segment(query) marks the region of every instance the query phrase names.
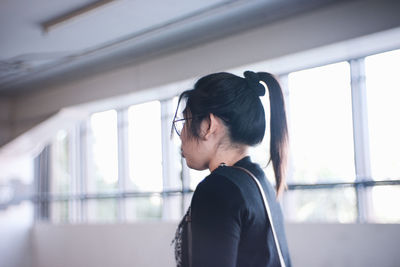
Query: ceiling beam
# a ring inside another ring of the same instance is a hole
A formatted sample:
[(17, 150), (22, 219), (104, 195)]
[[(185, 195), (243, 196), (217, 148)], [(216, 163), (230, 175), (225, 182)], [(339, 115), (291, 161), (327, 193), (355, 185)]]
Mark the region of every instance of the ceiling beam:
[(41, 24), (43, 32), (47, 33), (48, 32), (53, 28), (59, 25), (77, 17), (83, 15), (100, 7), (111, 2), (115, 1), (117, 0), (99, 0), (86, 5), (72, 11), (63, 14), (55, 18), (49, 20), (42, 23)]

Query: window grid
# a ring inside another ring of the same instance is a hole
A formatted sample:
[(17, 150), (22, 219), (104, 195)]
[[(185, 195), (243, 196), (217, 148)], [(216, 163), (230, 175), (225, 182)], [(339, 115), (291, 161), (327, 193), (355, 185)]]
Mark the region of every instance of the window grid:
[[(133, 198), (158, 195), (163, 198), (162, 213), (162, 220), (170, 219), (170, 213), (177, 208), (167, 200), (172, 196), (181, 196), (180, 212), (179, 216), (183, 215), (189, 205), (193, 191), (190, 187), (190, 172), (182, 157), (182, 169), (180, 173), (181, 189), (170, 189), (171, 181), (173, 174), (171, 159), (172, 144), (169, 138), (171, 115), (169, 114), (173, 100), (161, 100), (161, 115), (163, 175), (163, 192), (126, 192), (125, 181), (129, 172), (128, 167), (128, 157), (127, 144), (128, 136), (126, 124), (128, 107), (117, 111), (118, 121), (118, 192), (90, 194), (87, 193), (87, 169), (86, 164), (87, 146), (87, 121), (78, 126), (71, 133), (71, 169), (74, 177), (71, 182), (72, 192), (67, 196), (53, 195), (43, 191), (41, 185), (45, 178), (48, 168), (46, 164), (49, 154), (46, 148), (35, 161), (35, 179), (37, 186), (37, 196), (33, 198), (36, 203), (35, 214), (36, 220), (48, 220), (49, 216), (48, 211), (49, 204), (54, 201), (68, 200), (70, 212), (69, 222), (87, 222), (87, 200), (92, 199), (118, 199), (118, 222), (124, 222), (126, 213), (124, 203), (127, 198)], [(364, 58), (350, 60), (353, 128), (356, 177), (356, 182), (340, 183), (298, 184), (290, 182), (291, 165), (289, 160), (288, 181), (288, 190), (311, 190), (325, 188), (350, 187), (356, 189), (357, 209), (357, 223), (369, 222), (368, 217), (370, 195), (370, 188), (376, 186), (399, 185), (400, 180), (382, 181), (373, 181), (371, 177), (371, 169), (370, 165), (366, 97), (365, 74)], [(283, 89), (287, 109), (290, 98), (287, 82), (287, 75), (281, 75), (280, 79)], [(288, 116), (290, 116), (290, 110), (288, 110)]]

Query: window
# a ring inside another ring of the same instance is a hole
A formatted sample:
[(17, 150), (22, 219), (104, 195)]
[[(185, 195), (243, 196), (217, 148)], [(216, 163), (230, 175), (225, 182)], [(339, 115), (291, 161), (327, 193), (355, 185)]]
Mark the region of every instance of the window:
[(353, 142), (350, 76), (350, 70), (348, 62), (334, 64), (297, 72), (289, 74), (289, 92), (290, 104), (288, 108), (290, 115), (290, 141), (293, 165), (293, 173), (292, 182), (301, 183), (333, 182), (344, 181), (355, 181)]
[(148, 220), (159, 220), (162, 216), (162, 198), (158, 195), (147, 197), (140, 197), (130, 198), (126, 200), (127, 210), (126, 217), (127, 221)]
[[(287, 179), (290, 184), (308, 184), (348, 182), (355, 181), (355, 172), (353, 144), (352, 105), (350, 81), (350, 70), (348, 61), (300, 71), (289, 74), (288, 79), (289, 99), (287, 108), (289, 114), (290, 162), (291, 169)], [(357, 217), (356, 194), (354, 188), (329, 188), (315, 189), (299, 188), (299, 190), (291, 190), (285, 194), (284, 205), (288, 220), (293, 221), (344, 222), (354, 222)]]
[(356, 201), (356, 196), (353, 188), (329, 188), (327, 189), (317, 189), (295, 190), (291, 190), (285, 193), (283, 204), (286, 220), (297, 222), (329, 222), (350, 223), (355, 222), (357, 218)]
[[(400, 81), (396, 72), (400, 67), (400, 50), (294, 72), (281, 76), (287, 108), (290, 144), (289, 167), (287, 180), (289, 189), (284, 196), (282, 203), (287, 221), (295, 222), (329, 222), (350, 223), (357, 222), (400, 223), (400, 214), (395, 206), (400, 200), (400, 153), (400, 127), (398, 122)], [(188, 169), (180, 154), (180, 139), (176, 134), (171, 135), (171, 124), (177, 104), (177, 97), (164, 100), (156, 100), (92, 114), (85, 125), (79, 131), (63, 130), (56, 135), (50, 148), (46, 147), (35, 161), (40, 200), (34, 211), (38, 219), (60, 222), (127, 222), (149, 220), (179, 220), (186, 210), (197, 184), (209, 174), (208, 170), (199, 172)], [(269, 99), (267, 94), (262, 100), (266, 114), (267, 124), (266, 134), (262, 143), (249, 151), (251, 157), (263, 167), (269, 180), (274, 184), (273, 164), (267, 165), (269, 158)], [(51, 165), (49, 178), (46, 162), (50, 158)], [(367, 119), (361, 120), (358, 116), (360, 112)]]
[(129, 139), (128, 145), (129, 147), (129, 173), (130, 189), (142, 191), (155, 192), (162, 192), (162, 168), (161, 125), (161, 118), (160, 101), (154, 101), (138, 105), (131, 106), (128, 111)]
[[(399, 154), (400, 144), (398, 138), (400, 131), (397, 121), (400, 110), (398, 105), (400, 81), (396, 72), (400, 65), (400, 50), (398, 50), (361, 59), (349, 61), (354, 71), (351, 83), (355, 88), (350, 88), (348, 63), (344, 62), (289, 74), (290, 127), (292, 152), (291, 189), (285, 196), (284, 203), (286, 217), (293, 221), (311, 221), (344, 222), (365, 221), (383, 223), (400, 223), (400, 216), (394, 203), (397, 203), (399, 194), (400, 160)], [(367, 119), (363, 120), (353, 114), (353, 123), (357, 129), (357, 135), (352, 133), (352, 108), (354, 112), (360, 110)], [(352, 138), (358, 138), (362, 136), (365, 141), (353, 140), (364, 146), (355, 153)], [(356, 174), (353, 157), (359, 161)], [(360, 90), (356, 93), (350, 94), (351, 90)]]
[(399, 103), (400, 99), (400, 78), (399, 74), (400, 66), (400, 50), (394, 51), (367, 57), (365, 60), (368, 118), (370, 145), (371, 169), (373, 180), (400, 179), (400, 118), (400, 107)]
[(57, 193), (66, 194), (70, 192), (71, 188), (70, 182), (71, 176), (70, 153), (70, 142), (67, 130), (60, 130), (57, 134), (52, 147), (52, 176), (52, 192)]
[(87, 149), (87, 155), (86, 160), (87, 164), (86, 181), (86, 193), (94, 195), (93, 197), (86, 200), (84, 203), (87, 210), (87, 216), (86, 218), (88, 222), (112, 222), (117, 220), (118, 213), (117, 200), (113, 198), (105, 198), (103, 194), (118, 191), (118, 151), (117, 122), (117, 113), (114, 109), (102, 112), (94, 113), (90, 118), (87, 133), (86, 131)]
[(104, 192), (117, 190), (118, 178), (118, 156), (117, 121), (117, 112), (114, 110), (110, 110), (93, 114), (90, 118), (89, 125), (89, 130), (87, 134), (88, 149), (87, 150), (87, 191), (90, 193)]
[(400, 185), (394, 185), (392, 186), (374, 186), (371, 190), (371, 202), (370, 221), (377, 223), (400, 223), (400, 211), (398, 208), (397, 204), (400, 203)]
[[(367, 100), (370, 149), (371, 173), (372, 179), (376, 181), (395, 180), (400, 180), (400, 125), (399, 121), (400, 109), (399, 101), (400, 99), (400, 78), (398, 74), (400, 67), (400, 50), (370, 56), (365, 59), (366, 81), (366, 92)], [(399, 209), (395, 207), (395, 203), (399, 203), (400, 189), (400, 185), (389, 185), (374, 186), (370, 191), (370, 220), (374, 222), (383, 223), (400, 223), (400, 216)]]
[[(56, 135), (55, 139), (52, 144), (51, 159), (52, 160), (51, 167), (50, 182), (51, 186), (51, 191), (53, 194), (57, 194), (61, 196), (66, 196), (72, 193), (71, 190), (71, 182), (72, 178), (71, 167), (70, 142), (69, 133), (65, 130), (60, 130)], [(68, 222), (69, 220), (70, 206), (68, 200), (64, 201), (60, 200), (61, 201), (55, 201), (51, 203), (50, 215), (53, 221), (60, 222)]]
[(95, 198), (97, 199), (92, 199), (86, 200), (87, 210), (87, 221), (90, 223), (107, 223), (116, 222), (118, 219), (118, 203), (117, 199), (113, 198), (109, 198), (105, 199)]
[[(129, 137), (128, 141), (129, 151), (129, 158), (128, 162), (129, 170), (129, 177), (127, 185), (127, 189), (136, 192), (162, 192), (163, 188), (162, 165), (161, 106), (159, 101), (149, 102), (132, 106), (128, 110), (128, 121)], [(126, 215), (128, 220), (147, 219), (154, 219), (161, 218), (162, 214), (162, 198), (158, 194), (142, 197), (127, 198), (126, 202)]]

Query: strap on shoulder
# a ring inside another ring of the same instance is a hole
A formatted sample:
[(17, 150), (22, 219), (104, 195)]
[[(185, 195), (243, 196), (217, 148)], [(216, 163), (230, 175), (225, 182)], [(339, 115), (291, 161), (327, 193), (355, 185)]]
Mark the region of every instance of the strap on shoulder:
[(242, 171), (246, 173), (254, 180), (258, 187), (264, 203), (264, 206), (266, 210), (268, 219), (269, 219), (274, 239), (278, 254), (281, 266), (282, 267), (286, 267), (285, 261), (284, 261), (281, 249), (278, 240), (277, 236), (273, 222), (269, 204), (267, 199), (265, 195), (264, 189), (263, 189), (261, 184), (252, 172), (251, 172), (245, 168), (237, 166), (231, 166), (231, 167)]

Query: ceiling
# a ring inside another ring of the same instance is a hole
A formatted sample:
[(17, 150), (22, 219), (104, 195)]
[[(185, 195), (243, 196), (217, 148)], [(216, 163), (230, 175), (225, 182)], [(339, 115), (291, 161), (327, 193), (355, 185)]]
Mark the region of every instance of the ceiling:
[(338, 0), (171, 0), (115, 0), (72, 18), (47, 30), (43, 26), (53, 20), (99, 2), (91, 0), (3, 0), (0, 4), (0, 95), (14, 95), (29, 91), (36, 90), (46, 86), (86, 76), (130, 64), (134, 64), (151, 58), (199, 44), (254, 27), (269, 23), (338, 1)]

